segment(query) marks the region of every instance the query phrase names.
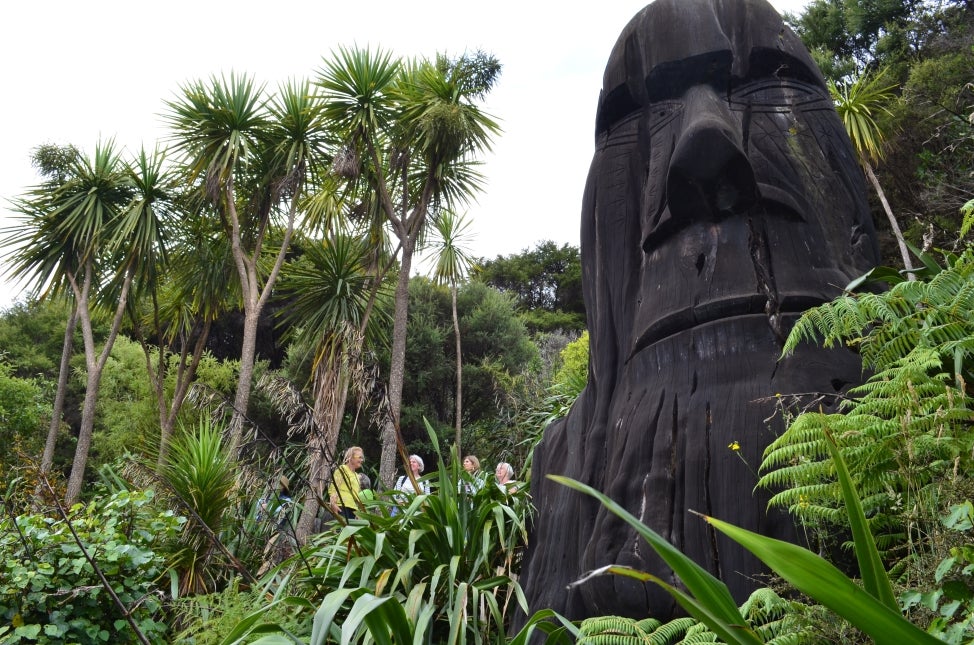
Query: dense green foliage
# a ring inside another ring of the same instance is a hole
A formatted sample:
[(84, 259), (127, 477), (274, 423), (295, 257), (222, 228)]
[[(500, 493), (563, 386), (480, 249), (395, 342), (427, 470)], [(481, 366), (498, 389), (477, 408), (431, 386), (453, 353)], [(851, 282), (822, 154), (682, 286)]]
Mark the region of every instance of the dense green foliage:
[(906, 65), (925, 45), (940, 11), (963, 10), (964, 0), (942, 3), (930, 3), (916, 0), (813, 0), (799, 16), (791, 16), (791, 23), (827, 77), (837, 78), (873, 66)]
[(928, 280), (902, 281), (883, 293), (849, 294), (805, 313), (795, 327), (784, 351), (788, 351), (804, 340), (820, 337), (826, 346), (837, 344), (856, 346), (870, 375), (864, 385), (852, 389), (840, 407), (840, 414), (821, 414), (813, 409), (798, 417), (785, 434), (770, 446), (761, 469), (768, 471), (759, 483), (774, 488), (788, 486), (771, 503), (786, 506), (805, 520), (834, 520), (837, 516), (835, 484), (829, 484), (831, 468), (821, 431), (825, 428), (835, 435), (854, 472), (865, 505), (876, 529), (889, 534), (887, 544), (903, 545), (909, 525), (925, 533), (940, 515), (942, 501), (957, 484), (958, 475), (968, 470), (973, 438), (970, 434), (971, 412), (967, 389), (971, 377), (974, 325), (972, 295), (974, 291), (974, 255), (969, 251), (954, 259), (951, 265)]
[(482, 258), (476, 262), (472, 277), (513, 296), (531, 332), (549, 332), (557, 330), (579, 332), (585, 328), (585, 310), (582, 293), (581, 264), (578, 248), (567, 244), (559, 247), (549, 240), (540, 243), (533, 249), (527, 249), (518, 254), (497, 257), (493, 259)]
[[(457, 295), (457, 304), (463, 362), (464, 411), (463, 426), (474, 429), (496, 418), (504, 399), (505, 380), (530, 369), (537, 356), (537, 350), (529, 338), (524, 324), (517, 316), (510, 298), (479, 282), (470, 282), (459, 287)], [(441, 436), (452, 436), (448, 430), (453, 425), (455, 383), (455, 346), (449, 290), (422, 278), (414, 278), (410, 284), (410, 318), (408, 330), (410, 343), (407, 347), (406, 368), (410, 378), (404, 383), (401, 428), (407, 443), (414, 446), (425, 444), (424, 418), (428, 420)], [(471, 449), (476, 450), (477, 438), (473, 436)]]
[[(874, 115), (886, 141), (884, 162), (874, 169), (906, 238), (918, 247), (929, 244), (959, 250), (957, 206), (974, 196), (974, 146), (970, 145), (974, 130), (969, 116), (974, 112), (974, 55), (974, 11), (968, 1), (948, 0), (944, 2), (847, 0), (814, 0), (801, 15), (789, 19), (822, 68), (826, 78), (841, 85), (859, 78), (863, 73), (883, 74), (888, 84), (895, 85), (895, 97)], [(877, 216), (885, 263), (892, 265), (900, 254), (888, 233), (887, 218)], [(875, 203), (874, 212), (879, 213), (880, 203)]]
[(20, 463), (24, 456), (31, 458), (40, 453), (43, 446), (40, 442), (42, 435), (41, 429), (50, 416), (50, 395), (36, 379), (21, 378), (14, 376), (12, 367), (0, 360), (0, 444), (6, 448), (0, 455), (0, 480), (12, 479), (12, 467)]
[[(169, 511), (158, 511), (152, 505), (152, 491), (127, 493), (123, 492), (93, 500), (85, 506), (78, 506), (70, 511), (71, 527), (40, 514), (24, 513), (14, 518), (6, 514), (0, 521), (0, 611), (5, 625), (0, 625), (0, 639), (5, 643), (71, 643), (90, 644), (110, 642), (136, 643), (136, 634), (122, 612), (129, 611), (142, 634), (155, 641), (162, 639), (168, 628), (163, 606), (168, 579), (166, 561), (158, 549), (177, 534), (185, 520)], [(105, 577), (122, 607), (113, 601), (95, 570), (92, 561)]]
[(234, 489), (237, 485), (234, 461), (222, 440), (221, 431), (204, 421), (198, 427), (179, 436), (172, 446), (171, 455), (163, 469), (162, 478), (167, 496), (175, 507), (191, 518), (180, 540), (180, 546), (172, 565), (179, 578), (179, 595), (212, 591), (225, 570), (227, 557), (217, 549), (216, 542), (230, 517), (230, 512), (235, 502)]
[[(862, 521), (876, 537), (885, 559), (874, 567), (892, 566), (905, 609), (912, 609), (917, 622), (953, 642), (971, 635), (969, 621), (958, 609), (970, 593), (962, 570), (944, 578), (955, 562), (967, 556), (960, 545), (970, 539), (970, 527), (958, 520), (958, 509), (967, 508), (972, 486), (968, 476), (974, 439), (969, 395), (974, 333), (971, 296), (974, 291), (974, 254), (969, 250), (959, 255), (943, 254), (946, 266), (936, 263), (931, 254), (921, 254), (922, 266), (913, 282), (886, 268), (874, 270), (868, 277), (894, 283), (888, 291), (847, 294), (803, 314), (785, 345), (786, 353), (802, 342), (815, 341), (829, 346), (840, 344), (857, 348), (870, 377), (841, 398), (839, 414), (825, 414), (805, 402), (781, 400), (784, 414), (797, 414), (786, 431), (766, 451), (759, 484), (778, 491), (770, 503), (787, 507), (828, 550), (854, 520), (844, 509), (849, 507), (847, 487), (854, 487), (862, 503)], [(848, 486), (835, 473), (847, 461), (851, 473)], [(964, 534), (944, 532), (942, 517), (951, 508), (949, 528)]]
[[(183, 189), (174, 190), (158, 156), (143, 154), (123, 163), (112, 144), (100, 144), (91, 158), (71, 146), (37, 148), (34, 161), (44, 180), (17, 204), (32, 230), (7, 231), (5, 239), (35, 242), (14, 258), (14, 271), (55, 286), (48, 299), (15, 305), (0, 317), (0, 472), (13, 482), (0, 525), (0, 642), (131, 642), (137, 636), (94, 572), (95, 562), (144, 636), (157, 642), (308, 642), (525, 643), (528, 632), (507, 634), (511, 612), (525, 609), (516, 576), (530, 523), (529, 470), (532, 446), (548, 423), (565, 414), (586, 383), (588, 356), (579, 249), (547, 242), (510, 256), (480, 260), (466, 283), (464, 258), (446, 244), (447, 214), (483, 185), (474, 156), (488, 147), (497, 125), (480, 107), (501, 68), (486, 54), (412, 62), (368, 50), (340, 50), (318, 75), (320, 94), (297, 82), (272, 95), (244, 75), (188, 84), (170, 107)], [(869, 276), (887, 283), (870, 292), (851, 293), (805, 314), (787, 341), (844, 344), (860, 352), (870, 379), (842, 396), (841, 414), (824, 415), (806, 401), (780, 399), (789, 428), (765, 454), (761, 481), (830, 554), (837, 534), (853, 538), (860, 568), (855, 583), (816, 555), (710, 522), (773, 563), (789, 587), (780, 596), (765, 588), (739, 609), (694, 565), (647, 532), (694, 595), (672, 588), (692, 617), (670, 621), (593, 618), (579, 626), (544, 610), (527, 621), (556, 642), (822, 642), (863, 639), (850, 625), (895, 642), (921, 642), (915, 624), (947, 643), (971, 641), (974, 582), (971, 384), (974, 380), (974, 252), (966, 248), (956, 206), (974, 197), (974, 19), (970, 2), (816, 0), (794, 22), (840, 96), (882, 78), (869, 115), (872, 145), (859, 138), (909, 242), (928, 249), (912, 283), (885, 269)], [(418, 496), (396, 517), (384, 492), (348, 525), (309, 510), (310, 540), (293, 530), (318, 477), (329, 475), (337, 445), (364, 445), (372, 465), (390, 438), (377, 432), (400, 402), (403, 449), (426, 456), (433, 494)], [(88, 559), (47, 497), (35, 498), (36, 468), (55, 390), (66, 322), (75, 304), (85, 308), (72, 347), (86, 347), (73, 358), (52, 481), (67, 473), (88, 394), (92, 461), (117, 492), (106, 495), (87, 478), (71, 517)], [(523, 485), (511, 495), (482, 480), (469, 496), (457, 459), (443, 460), (438, 445), (462, 431), (464, 453), (514, 462)], [(434, 221), (445, 235), (437, 284), (411, 275), (411, 258)], [(257, 508), (283, 472), (296, 492), (281, 522), (258, 517)], [(283, 375), (289, 384), (237, 400), (237, 424), (227, 424), (233, 392)], [(96, 287), (66, 303), (67, 278), (87, 271)], [(385, 288), (399, 281), (402, 319), (394, 326)], [(462, 414), (457, 414), (457, 336), (461, 344)], [(222, 438), (230, 429), (246, 448), (236, 455)], [(397, 355), (402, 359), (402, 390), (393, 395)], [(879, 217), (885, 259), (895, 258), (886, 231)], [(174, 442), (168, 456), (155, 454), (169, 431)], [(195, 383), (183, 407), (179, 384)], [(290, 246), (291, 227), (299, 220), (302, 233)], [(409, 250), (388, 248), (392, 237)]]
[[(452, 469), (440, 457), (436, 473), (428, 478), (434, 490), (431, 495), (417, 495), (398, 515), (389, 515), (390, 500), (382, 498), (366, 505), (359, 519), (328, 525), (304, 553), (310, 569), (297, 562), (286, 563), (302, 601), (284, 599), (307, 617), (303, 632), (296, 633), (297, 642), (322, 643), (341, 638), (346, 642), (403, 642), (426, 643), (506, 643), (506, 617), (524, 602), (514, 574), (526, 538), (528, 505), (527, 486), (509, 492), (481, 479), (469, 480), (454, 458)], [(254, 621), (241, 621), (235, 638), (259, 627)], [(256, 643), (280, 642), (275, 636), (265, 636)], [(262, 633), (282, 631), (266, 625), (259, 628)], [(272, 610), (278, 603), (267, 603), (261, 611)], [(437, 450), (433, 428), (426, 428)]]
[[(6, 360), (15, 367), (17, 376), (26, 377), (42, 377), (51, 382), (56, 382), (68, 308), (63, 302), (47, 300), (42, 302), (32, 301), (15, 303), (0, 314), (0, 347)], [(104, 332), (100, 327), (95, 330), (96, 336), (100, 339)], [(76, 342), (80, 342), (80, 331), (76, 331), (75, 336)]]

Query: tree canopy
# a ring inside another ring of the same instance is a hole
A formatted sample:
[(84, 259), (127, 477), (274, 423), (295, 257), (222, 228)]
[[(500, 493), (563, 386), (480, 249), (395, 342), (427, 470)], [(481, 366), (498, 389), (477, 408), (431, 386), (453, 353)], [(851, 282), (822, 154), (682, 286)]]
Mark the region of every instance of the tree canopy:
[(525, 249), (521, 253), (504, 256), (498, 256), (494, 259), (481, 258), (475, 264), (472, 277), (505, 293), (511, 294), (529, 329), (533, 332), (543, 332), (559, 330), (579, 332), (585, 328), (585, 310), (582, 292), (581, 262), (578, 248), (567, 243), (560, 247), (551, 241), (542, 241), (532, 249)]

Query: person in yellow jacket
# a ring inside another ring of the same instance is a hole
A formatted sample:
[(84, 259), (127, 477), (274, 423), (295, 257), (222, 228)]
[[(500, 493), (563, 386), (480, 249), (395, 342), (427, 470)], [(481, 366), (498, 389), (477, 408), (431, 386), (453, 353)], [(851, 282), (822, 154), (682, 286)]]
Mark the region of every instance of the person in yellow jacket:
[(331, 484), (329, 486), (329, 501), (331, 510), (336, 516), (340, 515), (347, 520), (354, 519), (360, 504), (360, 481), (356, 472), (360, 469), (364, 460), (363, 450), (356, 445), (346, 450), (342, 465), (334, 471)]

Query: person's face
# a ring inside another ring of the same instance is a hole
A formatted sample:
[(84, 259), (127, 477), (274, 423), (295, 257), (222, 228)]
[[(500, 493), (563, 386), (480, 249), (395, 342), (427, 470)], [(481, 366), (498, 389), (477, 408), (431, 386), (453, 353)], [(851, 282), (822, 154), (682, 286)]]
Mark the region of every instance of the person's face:
[(349, 461), (349, 467), (353, 470), (358, 470), (362, 465), (364, 461), (364, 453), (360, 452), (354, 452)]
[(863, 259), (869, 217), (853, 155), (828, 94), (817, 79), (811, 59), (802, 51), (780, 48), (763, 33), (743, 44), (728, 37), (740, 16), (702, 2), (700, 12), (679, 8), (682, 0), (659, 0), (648, 6), (630, 41), (655, 45), (640, 61), (614, 53), (605, 77), (611, 83), (630, 77), (645, 78), (644, 86), (606, 86), (600, 106), (597, 147), (586, 193), (586, 217), (596, 218), (590, 239), (607, 240), (608, 247), (598, 249), (608, 290), (603, 305), (628, 309), (620, 350), (631, 355), (676, 332), (732, 316), (763, 315), (774, 326), (782, 313), (793, 313), (832, 298), (849, 280), (872, 265)]
[(465, 471), (469, 473), (472, 473), (474, 469), (474, 466), (472, 462), (469, 458), (465, 458), (462, 465)]
[(503, 483), (507, 481), (508, 474), (507, 469), (503, 464), (498, 464), (495, 470), (495, 476), (498, 481)]
[(410, 465), (411, 469), (414, 474), (419, 474), (421, 471), (421, 467), (419, 461), (415, 459), (411, 458), (410, 461)]

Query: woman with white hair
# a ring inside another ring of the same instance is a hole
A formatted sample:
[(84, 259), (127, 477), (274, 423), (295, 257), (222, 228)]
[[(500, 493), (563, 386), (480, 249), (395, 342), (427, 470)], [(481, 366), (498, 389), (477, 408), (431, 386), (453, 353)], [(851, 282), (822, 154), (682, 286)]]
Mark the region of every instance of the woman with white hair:
[[(409, 456), (409, 463), (413, 478), (415, 479), (419, 488), (418, 490), (407, 475), (402, 475), (398, 478), (394, 487), (394, 498), (399, 506), (404, 506), (407, 504), (409, 497), (418, 494), (430, 494), (430, 486), (428, 481), (420, 481), (419, 479), (425, 468), (424, 460), (418, 455), (414, 454)], [(392, 510), (393, 515), (397, 514), (398, 510), (395, 506)]]
[(504, 462), (499, 462), (495, 469), (495, 478), (497, 486), (503, 491), (512, 493), (517, 491), (518, 487), (518, 483), (514, 479), (514, 470), (510, 463)]

